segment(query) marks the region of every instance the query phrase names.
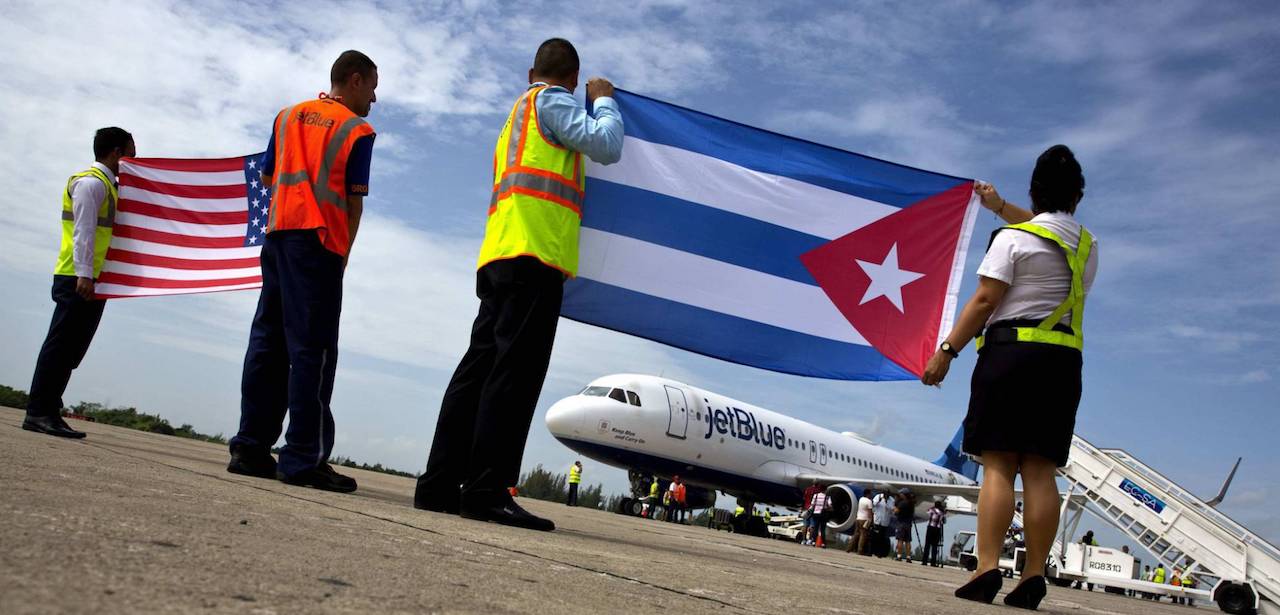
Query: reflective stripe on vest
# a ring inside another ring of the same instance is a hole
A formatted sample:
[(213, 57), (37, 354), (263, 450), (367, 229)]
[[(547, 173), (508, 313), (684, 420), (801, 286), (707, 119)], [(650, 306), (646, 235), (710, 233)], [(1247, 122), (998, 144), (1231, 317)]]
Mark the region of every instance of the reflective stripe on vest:
[(62, 199), (61, 225), (62, 233), (60, 250), (54, 274), (76, 276), (74, 257), (74, 218), (72, 192), (72, 186), (78, 179), (92, 177), (102, 181), (106, 189), (103, 200), (98, 207), (94, 241), (93, 277), (97, 278), (101, 272), (113, 233), (113, 229), (117, 208), (118, 194), (116, 186), (100, 169), (92, 167), (85, 171), (71, 176), (68, 180)]
[[(1081, 225), (1079, 244), (1074, 250), (1058, 236), (1045, 228), (1031, 223), (1022, 223), (1003, 227), (997, 231), (1012, 229), (1030, 233), (1053, 242), (1063, 250), (1072, 276), (1070, 290), (1066, 299), (1048, 316), (1035, 327), (1015, 327), (1016, 341), (1056, 345), (1082, 350), (1083, 344), (1082, 322), (1085, 300), (1083, 277), (1093, 242), (1090, 232)], [(1053, 329), (1069, 310), (1071, 314), (1071, 334)], [(985, 336), (978, 336), (975, 347), (980, 350), (985, 342)]]
[(267, 231), (316, 229), (326, 249), (345, 256), (350, 242), (346, 185), (346, 163), (357, 139), (374, 134), (372, 126), (341, 104), (330, 99), (317, 99), (284, 109), (276, 118), (275, 164)]
[(571, 484), (576, 484), (580, 483), (581, 479), (581, 471), (577, 465), (572, 465), (569, 472), (568, 482)]
[(578, 260), (578, 237), (585, 186), (584, 168), (581, 154), (555, 143), (543, 133), (537, 115), (537, 97), (548, 86), (538, 86), (530, 89), (516, 101), (495, 146), (493, 183), (484, 240), (477, 263), (478, 268), (496, 260), (525, 256), (531, 256), (569, 276), (576, 275)]

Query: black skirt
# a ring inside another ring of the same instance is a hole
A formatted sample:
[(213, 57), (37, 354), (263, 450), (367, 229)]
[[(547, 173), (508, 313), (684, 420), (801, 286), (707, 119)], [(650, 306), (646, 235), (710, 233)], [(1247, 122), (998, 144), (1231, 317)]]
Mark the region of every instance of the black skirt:
[(1038, 455), (1054, 461), (1058, 467), (1065, 466), (1068, 459), (1081, 392), (1082, 355), (1078, 350), (1056, 345), (1022, 342), (988, 344), (981, 349), (971, 382), (971, 394), (967, 416), (964, 421), (963, 452), (980, 457), (983, 451), (999, 451)]

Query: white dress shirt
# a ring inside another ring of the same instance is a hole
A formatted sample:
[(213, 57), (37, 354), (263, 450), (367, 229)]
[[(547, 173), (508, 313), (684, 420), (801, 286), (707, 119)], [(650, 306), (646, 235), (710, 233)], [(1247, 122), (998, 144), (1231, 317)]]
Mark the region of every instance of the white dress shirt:
[[(581, 103), (566, 89), (560, 86), (550, 86), (537, 97), (537, 115), (540, 127), (556, 143), (583, 154), (599, 164), (611, 164), (620, 160), (623, 146), (624, 128), (621, 114), (613, 98), (602, 96), (592, 101), (593, 113), (588, 113)], [(548, 85), (544, 82), (534, 82), (530, 88)]]
[[(69, 188), (72, 199), (73, 227), (73, 260), (76, 277), (94, 278), (95, 240), (99, 209), (107, 193), (107, 188), (99, 178), (91, 175), (76, 179)], [(117, 181), (116, 176), (106, 165), (95, 161), (92, 166), (102, 171), (113, 184)]]
[[(1006, 230), (997, 233), (977, 271), (978, 275), (1002, 281), (1011, 286), (986, 324), (1012, 319), (1041, 320), (1050, 315), (1068, 296), (1071, 284), (1071, 272), (1063, 251), (1059, 246), (1045, 239), (1022, 231)], [(1055, 212), (1036, 215), (1030, 222), (1043, 227), (1057, 235), (1074, 250), (1078, 245), (1081, 225), (1070, 214)], [(1086, 295), (1091, 287), (1097, 270), (1099, 248), (1096, 236), (1083, 275), (1083, 283)], [(1071, 316), (1068, 311), (1059, 322), (1069, 327)]]

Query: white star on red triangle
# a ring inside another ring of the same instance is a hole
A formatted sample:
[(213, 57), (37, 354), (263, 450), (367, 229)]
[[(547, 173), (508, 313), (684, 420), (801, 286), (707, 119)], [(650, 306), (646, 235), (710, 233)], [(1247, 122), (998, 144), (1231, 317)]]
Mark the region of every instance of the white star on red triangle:
[(870, 283), (861, 300), (859, 305), (865, 304), (879, 297), (884, 297), (889, 301), (901, 312), (905, 313), (901, 291), (902, 287), (923, 277), (922, 273), (904, 270), (899, 267), (898, 261), (897, 244), (894, 243), (882, 263), (878, 264), (860, 260), (855, 260), (870, 279)]

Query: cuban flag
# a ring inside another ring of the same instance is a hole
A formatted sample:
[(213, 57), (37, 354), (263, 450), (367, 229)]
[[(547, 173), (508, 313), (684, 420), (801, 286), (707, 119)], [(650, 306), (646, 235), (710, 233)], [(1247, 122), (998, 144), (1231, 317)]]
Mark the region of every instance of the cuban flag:
[(740, 364), (804, 376), (852, 380), (916, 379), (952, 324), (968, 244), (979, 204), (971, 180), (926, 171), (762, 130), (618, 89), (615, 96), (627, 127), (622, 160), (613, 165), (588, 164), (580, 244), (580, 272), (566, 286), (562, 316)]

